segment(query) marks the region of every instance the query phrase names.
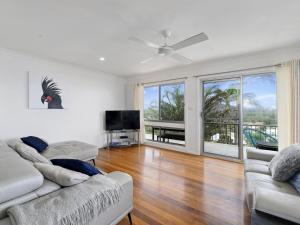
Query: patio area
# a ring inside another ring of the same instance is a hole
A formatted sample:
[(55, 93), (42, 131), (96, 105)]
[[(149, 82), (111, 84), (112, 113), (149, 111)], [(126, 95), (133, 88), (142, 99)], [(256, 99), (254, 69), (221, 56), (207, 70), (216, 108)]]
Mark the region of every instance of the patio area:
[[(238, 126), (229, 124), (222, 124), (223, 126), (219, 125), (218, 129), (214, 132), (212, 136), (206, 137), (204, 140), (203, 152), (216, 155), (239, 159), (238, 132)], [(250, 141), (256, 140), (255, 143), (264, 143), (264, 145), (270, 145), (269, 140), (271, 138), (276, 140), (277, 136), (277, 126), (250, 125), (248, 124), (243, 126), (243, 131), (250, 130), (250, 132), (243, 132), (243, 154), (245, 158), (245, 151), (247, 146), (258, 147)], [(185, 145), (185, 138), (184, 129), (180, 128), (160, 127), (148, 126), (145, 135), (145, 139), (151, 141), (171, 144), (180, 145)]]
[(238, 158), (239, 154), (239, 150), (238, 145), (225, 144), (221, 143), (211, 142), (205, 141), (204, 144), (204, 152), (207, 153), (213, 154), (220, 155), (228, 157)]

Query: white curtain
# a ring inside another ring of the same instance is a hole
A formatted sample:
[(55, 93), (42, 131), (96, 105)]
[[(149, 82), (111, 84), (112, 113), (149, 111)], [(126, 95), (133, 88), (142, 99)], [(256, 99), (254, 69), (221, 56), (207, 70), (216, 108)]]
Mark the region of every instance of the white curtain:
[(294, 60), (289, 63), (290, 64), (291, 78), (291, 142), (294, 143), (300, 143), (300, 60)]
[(140, 110), (140, 143), (143, 144), (144, 142), (145, 131), (144, 126), (144, 89), (143, 85), (139, 84), (137, 84), (135, 85), (134, 94), (134, 107), (136, 110)]
[(289, 64), (285, 64), (277, 68), (276, 74), (277, 76), (277, 104), (278, 126), (278, 134), (279, 150), (281, 150), (290, 145), (291, 145), (291, 90), (291, 73)]

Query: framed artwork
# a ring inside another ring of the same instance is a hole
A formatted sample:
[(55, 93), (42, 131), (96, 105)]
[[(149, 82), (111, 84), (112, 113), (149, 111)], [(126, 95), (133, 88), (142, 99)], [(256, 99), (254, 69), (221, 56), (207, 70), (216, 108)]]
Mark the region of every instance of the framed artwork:
[(65, 94), (66, 89), (65, 84), (61, 78), (61, 76), (56, 76), (45, 73), (41, 73), (29, 72), (28, 78), (29, 82), (29, 109), (64, 109), (66, 101)]

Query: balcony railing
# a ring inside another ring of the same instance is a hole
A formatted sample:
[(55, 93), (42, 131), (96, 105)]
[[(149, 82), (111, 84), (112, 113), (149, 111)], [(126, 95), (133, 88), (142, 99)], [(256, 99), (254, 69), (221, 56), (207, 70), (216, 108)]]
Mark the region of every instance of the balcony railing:
[(185, 145), (185, 129), (183, 128), (179, 128), (160, 126), (146, 125), (145, 128), (145, 139), (148, 140), (156, 142), (160, 142), (164, 143), (181, 145)]
[[(240, 128), (239, 124), (237, 123), (221, 123), (209, 122), (205, 122), (204, 124), (205, 128), (204, 135), (204, 141), (220, 143), (224, 144), (228, 144), (237, 145), (239, 142), (238, 136)], [(274, 139), (278, 139), (278, 127), (275, 125), (265, 125), (247, 124), (242, 125), (243, 131), (246, 127), (251, 129), (251, 133), (254, 135), (257, 140), (264, 142), (268, 142), (268, 136), (270, 136), (274, 138)], [(243, 140), (243, 144), (251, 146), (250, 145), (252, 144), (247, 141), (245, 137)]]
[[(209, 142), (213, 142), (222, 144), (239, 145), (239, 139), (240, 125), (237, 123), (231, 123), (205, 122), (204, 124), (205, 128), (204, 133), (204, 141)], [(156, 142), (168, 143), (172, 144), (185, 145), (185, 128), (178, 128), (163, 126), (149, 125), (145, 125), (145, 139)], [(242, 125), (243, 130), (249, 127), (252, 135), (261, 142), (268, 142), (268, 135), (278, 140), (278, 127), (275, 125), (265, 125), (247, 124)], [(252, 146), (252, 145), (244, 136), (243, 140), (243, 145)]]
[(229, 123), (209, 122), (205, 122), (204, 125), (204, 141), (214, 142), (226, 144), (230, 144), (234, 145), (238, 144), (239, 124), (237, 123)]
[(262, 137), (262, 134), (263, 133), (267, 134), (275, 138), (276, 139), (278, 139), (278, 126), (276, 125), (260, 125), (248, 124), (244, 124), (243, 129), (245, 128), (249, 128), (255, 130), (261, 131), (260, 136), (261, 139), (263, 139), (266, 137)]

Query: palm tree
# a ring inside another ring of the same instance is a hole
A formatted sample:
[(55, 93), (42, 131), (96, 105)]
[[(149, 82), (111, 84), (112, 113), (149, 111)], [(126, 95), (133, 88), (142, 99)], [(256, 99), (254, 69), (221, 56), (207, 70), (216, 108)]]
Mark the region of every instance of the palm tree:
[(230, 134), (226, 135), (227, 124), (224, 126), (220, 126), (220, 122), (223, 123), (235, 123), (234, 119), (238, 117), (238, 107), (233, 104), (237, 104), (240, 94), (240, 90), (236, 88), (228, 88), (224, 90), (220, 89), (219, 85), (214, 85), (209, 87), (204, 90), (204, 98), (203, 113), (205, 124), (205, 140), (210, 141), (212, 136), (218, 133), (220, 136), (218, 141), (224, 143), (232, 143)]
[(240, 90), (236, 88), (230, 88), (223, 90), (220, 89), (218, 85), (214, 85), (204, 90), (204, 101), (203, 112), (204, 118), (228, 118), (232, 117), (233, 110), (235, 112), (237, 107), (233, 107), (231, 104), (238, 101)]
[[(161, 100), (160, 105), (160, 110), (157, 101), (155, 101), (151, 102), (149, 107), (146, 108), (144, 112), (145, 118), (155, 120), (176, 121), (184, 121), (184, 92), (181, 84), (177, 84), (179, 85), (172, 85), (171, 87), (165, 88), (162, 92)], [(160, 111), (160, 115), (159, 116), (159, 111)]]
[(184, 121), (184, 94), (180, 86), (181, 85), (174, 85), (171, 90), (164, 90), (161, 103), (161, 120), (178, 121)]

